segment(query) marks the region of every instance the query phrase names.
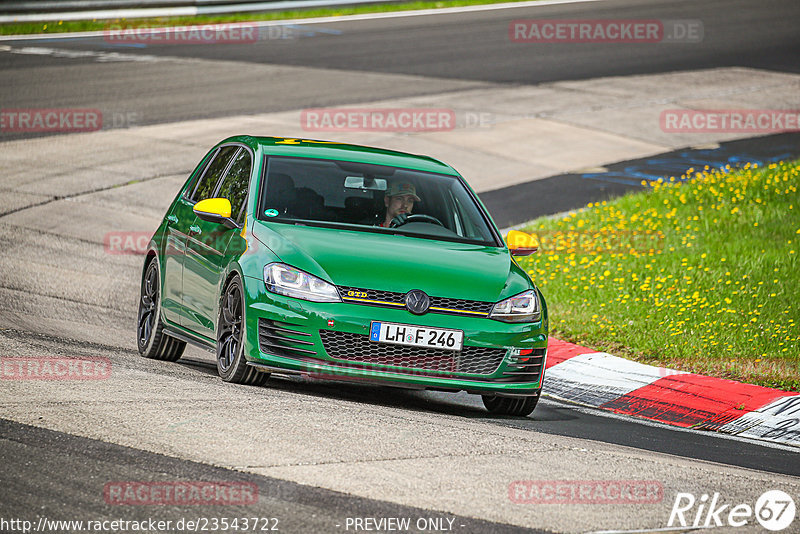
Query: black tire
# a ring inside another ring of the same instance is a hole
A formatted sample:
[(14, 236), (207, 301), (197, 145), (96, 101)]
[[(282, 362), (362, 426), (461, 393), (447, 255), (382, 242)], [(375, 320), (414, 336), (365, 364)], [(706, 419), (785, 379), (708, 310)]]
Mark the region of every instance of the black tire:
[(534, 410), (539, 400), (539, 396), (523, 397), (517, 398), (482, 395), (483, 402), (488, 411), (497, 415), (507, 415), (525, 417), (531, 414)]
[(137, 344), (140, 354), (146, 358), (173, 362), (178, 360), (184, 352), (187, 343), (169, 336), (163, 332), (163, 325), (160, 314), (160, 290), (158, 262), (152, 256), (148, 261), (142, 281), (137, 319)]
[(256, 386), (263, 386), (269, 378), (269, 373), (263, 372), (252, 366), (247, 365), (244, 355), (244, 344), (243, 339), (246, 329), (244, 298), (241, 280), (238, 276), (234, 276), (228, 283), (223, 292), (220, 304), (217, 333), (217, 367), (219, 375), (224, 381), (233, 383)]

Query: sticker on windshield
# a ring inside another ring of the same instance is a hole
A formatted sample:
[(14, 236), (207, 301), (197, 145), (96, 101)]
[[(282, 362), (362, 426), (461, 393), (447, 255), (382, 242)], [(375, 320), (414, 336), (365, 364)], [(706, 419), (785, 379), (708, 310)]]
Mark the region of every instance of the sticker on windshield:
[(278, 210), (274, 209), (267, 209), (266, 211), (265, 209), (264, 215), (268, 217), (277, 217), (279, 214)]

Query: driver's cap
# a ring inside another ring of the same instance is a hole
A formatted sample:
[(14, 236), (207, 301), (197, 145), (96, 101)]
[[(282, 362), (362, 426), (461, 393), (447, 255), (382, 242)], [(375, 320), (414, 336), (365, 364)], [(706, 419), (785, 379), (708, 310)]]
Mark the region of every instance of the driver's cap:
[(416, 191), (414, 185), (410, 183), (404, 182), (399, 183), (394, 183), (387, 189), (386, 194), (387, 197), (397, 196), (404, 195), (411, 195), (415, 201), (421, 201), (421, 199), (416, 195)]

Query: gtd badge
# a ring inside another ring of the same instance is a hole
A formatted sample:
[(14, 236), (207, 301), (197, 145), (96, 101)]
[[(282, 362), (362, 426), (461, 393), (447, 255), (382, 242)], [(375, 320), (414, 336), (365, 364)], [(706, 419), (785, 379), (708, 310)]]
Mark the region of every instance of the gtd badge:
[(411, 312), (418, 315), (426, 313), (430, 305), (430, 298), (426, 293), (420, 290), (413, 290), (406, 293), (405, 300), (406, 308)]

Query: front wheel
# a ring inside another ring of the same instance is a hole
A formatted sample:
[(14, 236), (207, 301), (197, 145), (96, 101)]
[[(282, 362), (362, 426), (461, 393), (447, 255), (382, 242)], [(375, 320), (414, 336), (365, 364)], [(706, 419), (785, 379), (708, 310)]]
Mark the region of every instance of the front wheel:
[(137, 343), (140, 354), (147, 358), (166, 361), (177, 361), (184, 352), (186, 343), (163, 333), (163, 325), (160, 315), (160, 288), (158, 263), (155, 258), (151, 258), (146, 268), (141, 288), (137, 325)]
[(244, 297), (241, 279), (237, 276), (230, 280), (223, 293), (220, 308), (217, 333), (217, 367), (219, 375), (224, 381), (247, 385), (260, 386), (267, 382), (269, 374), (247, 365), (244, 355), (244, 339), (246, 328)]
[(507, 415), (524, 417), (530, 415), (534, 410), (539, 400), (539, 396), (517, 398), (483, 395), (482, 398), (485, 406), (490, 413), (500, 415)]

